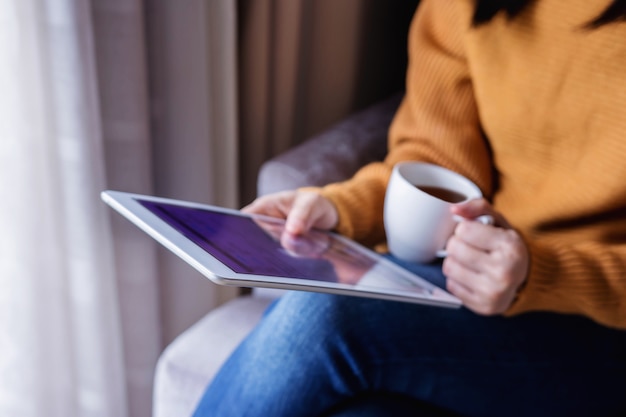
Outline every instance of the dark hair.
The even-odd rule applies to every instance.
[[[500,12],[504,12],[510,20],[523,11],[527,6],[535,0],[476,0],[476,5],[473,17],[472,24],[475,27],[479,26],[488,22],[496,15]],[[606,24],[622,21],[626,21],[626,0],[614,0],[607,9],[598,16],[583,26],[591,29],[599,27]]]

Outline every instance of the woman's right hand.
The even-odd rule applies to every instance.
[[[313,228],[328,230],[332,229],[337,226],[338,218],[338,213],[332,202],[318,193],[313,191],[284,191],[260,197],[247,206],[242,209],[243,212],[254,214],[259,214],[286,219],[285,229],[289,234],[298,235],[304,233]]]

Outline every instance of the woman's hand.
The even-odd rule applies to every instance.
[[[284,191],[260,197],[241,210],[245,212],[266,215],[286,219],[285,230],[292,235],[298,235],[314,228],[329,230],[334,228],[337,224],[338,220],[338,213],[331,201],[319,194],[313,191]]]
[[[446,245],[447,256],[443,264],[443,271],[447,278],[447,289],[453,294],[463,301],[464,305],[478,314],[491,315],[502,313],[507,310],[514,300],[518,290],[526,280],[529,268],[530,259],[528,250],[522,238],[499,213],[495,212],[492,206],[483,198],[452,207],[453,214],[469,219],[484,215],[490,215],[496,220],[493,226],[471,221],[460,222]]]

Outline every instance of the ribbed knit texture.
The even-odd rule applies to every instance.
[[[340,214],[339,232],[372,246],[385,241],[382,217],[385,188],[394,162],[406,160],[429,161],[452,169],[474,180],[526,240],[532,255],[530,277],[507,314],[531,311],[551,311],[586,315],[605,325],[626,329],[626,23],[614,23],[591,31],[582,27],[607,7],[610,0],[538,0],[512,20],[500,14],[480,28],[471,28],[473,2],[469,0],[422,0],[409,33],[409,66],[407,74],[407,93],[389,132],[390,151],[385,161],[366,166],[349,181],[325,187],[320,191],[334,202]]]

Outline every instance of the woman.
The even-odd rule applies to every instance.
[[[465,308],[457,311],[390,302],[295,292],[284,297],[230,358],[203,397],[195,416],[280,416],[369,415],[357,410],[363,397],[390,398],[413,416],[431,407],[465,416],[602,416],[626,414],[626,242],[626,2],[622,0],[568,0],[508,1],[422,0],[410,29],[406,95],[389,132],[389,153],[384,161],[366,166],[349,181],[324,187],[276,194],[253,201],[246,211],[286,217],[289,233],[297,234],[312,227],[335,230],[371,246],[384,241],[382,214],[384,191],[393,164],[410,159],[443,165],[472,179],[488,198],[455,207],[455,214],[471,219],[487,213],[497,219],[494,226],[462,221],[447,244],[448,255],[441,266],[447,289],[463,301]],[[375,414],[375,405],[367,404],[372,415],[391,415],[388,410]],[[414,269],[439,267],[413,265]]]

